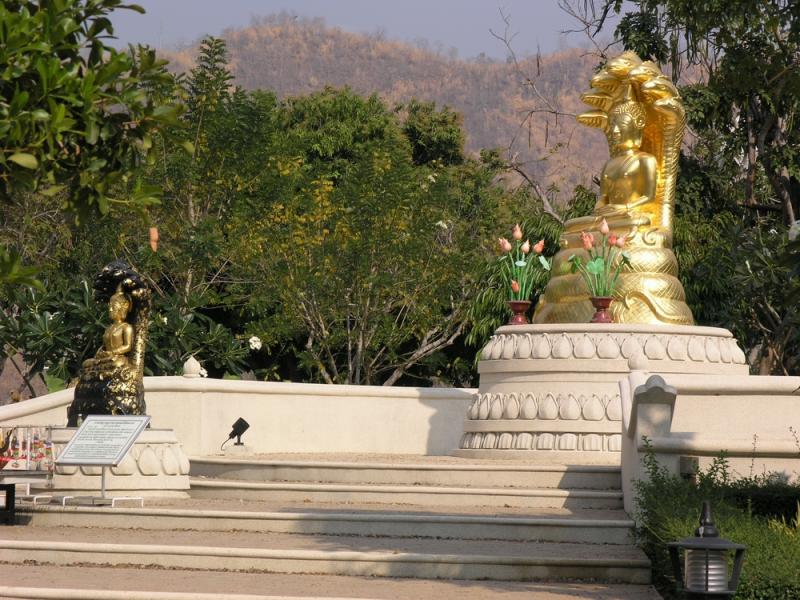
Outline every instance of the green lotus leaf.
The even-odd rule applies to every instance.
[[[595,275],[601,275],[604,271],[604,261],[601,257],[596,257],[588,262],[586,265],[586,269],[590,274]]]

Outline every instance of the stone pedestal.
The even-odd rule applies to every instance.
[[[119,465],[114,467],[107,467],[106,487],[108,496],[188,497],[189,483],[189,461],[172,429],[146,429],[137,439],[133,446]],[[101,467],[89,466],[56,466],[53,476],[53,491],[58,494],[99,494],[101,487]],[[54,455],[59,456],[78,428],[53,428],[52,433]]]
[[[527,458],[533,462],[561,464],[620,464],[622,415],[618,382],[629,373],[639,357],[646,358],[651,372],[688,374],[743,375],[749,372],[744,355],[729,331],[718,328],[686,326],[616,324],[556,324],[500,327],[484,348],[479,365],[480,381],[479,392],[468,411],[458,456],[474,458]]]

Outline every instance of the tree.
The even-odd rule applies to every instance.
[[[116,7],[144,11],[136,5],[123,5],[120,0],[98,0],[88,3],[77,0],[11,0],[0,5],[0,64],[6,66],[0,79],[0,136],[4,143],[0,156],[0,197],[6,201],[17,190],[37,190],[48,195],[64,190],[64,207],[86,217],[91,212],[107,213],[112,204],[132,203],[140,207],[154,202],[154,189],[138,187],[128,199],[117,195],[136,164],[152,153],[152,131],[175,119],[178,107],[160,102],[157,94],[147,92],[169,82],[171,77],[163,67],[165,62],[156,60],[154,51],[141,47],[123,53],[104,43],[105,37],[113,35],[113,28],[108,16]]]
[[[464,158],[464,134],[462,128],[462,117],[447,107],[437,111],[434,102],[421,102],[413,98],[405,107],[407,114],[403,124],[404,133],[411,143],[414,163],[418,165],[426,164],[436,161],[446,166],[463,163]]]
[[[233,253],[239,243],[232,231],[239,214],[261,203],[260,190],[269,188],[267,163],[279,116],[275,96],[265,92],[246,93],[232,85],[232,76],[228,68],[225,41],[210,36],[202,41],[196,67],[179,80],[175,98],[186,102],[180,125],[158,142],[159,158],[146,172],[147,180],[165,190],[162,203],[149,211],[150,223],[159,226],[160,238],[157,254],[145,248],[140,255],[141,263],[153,280],[162,321],[151,340],[149,364],[155,373],[175,373],[190,355],[197,354],[211,374],[238,373],[244,370],[248,351],[242,341],[249,316],[240,311],[255,282],[243,282],[234,277],[232,269]]]
[[[43,287],[36,277],[39,265],[25,266],[26,258],[43,258],[41,251],[53,240],[64,250],[65,209],[82,222],[107,214],[113,207],[142,208],[158,201],[158,190],[133,179],[133,172],[141,162],[152,156],[152,133],[176,118],[177,107],[163,101],[159,92],[173,80],[152,50],[140,47],[122,53],[104,43],[114,32],[108,16],[115,8],[128,8],[143,12],[138,5],[125,6],[118,0],[8,0],[0,4],[0,210],[3,216],[0,237],[0,298],[3,303],[1,320],[8,321],[21,308],[13,303],[16,292],[8,289],[16,285]],[[44,243],[25,237],[22,231],[44,228]],[[8,327],[1,328],[0,345],[6,351]]]
[[[290,100],[285,110],[283,140],[269,162],[279,179],[254,214],[247,215],[236,235],[244,250],[257,249],[252,265],[257,269],[244,279],[263,281],[262,294],[252,299],[264,314],[270,301],[281,306],[281,323],[265,320],[263,338],[279,335],[302,336],[297,353],[303,366],[313,377],[329,383],[397,383],[460,337],[466,324],[466,308],[484,260],[483,241],[488,238],[482,219],[490,223],[497,197],[459,193],[473,181],[468,173],[434,159],[424,166],[415,166],[410,143],[396,118],[376,96],[364,99],[347,90],[328,89],[320,93]],[[481,169],[472,163],[466,169]]]

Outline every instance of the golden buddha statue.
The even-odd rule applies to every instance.
[[[101,373],[104,369],[127,366],[128,362],[127,354],[132,349],[134,332],[133,326],[125,320],[131,308],[131,300],[122,290],[120,285],[109,301],[109,315],[112,320],[112,324],[108,326],[103,335],[103,347],[99,349],[94,358],[85,360],[82,365],[85,370],[94,369]]]
[[[675,186],[680,148],[685,126],[685,113],[677,90],[654,63],[642,61],[631,51],[609,61],[591,80],[592,90],[582,96],[583,101],[597,108],[579,116],[578,121],[585,125],[602,128],[607,135],[610,157],[603,169],[600,180],[600,194],[592,215],[567,221],[560,239],[561,250],[554,257],[551,280],[540,298],[534,317],[534,323],[588,322],[594,312],[580,274],[570,272],[569,256],[585,254],[579,235],[584,232],[597,234],[604,218],[616,236],[624,236],[631,265],[622,272],[617,283],[611,310],[614,321],[618,323],[635,323],[692,325],[693,318],[677,275],[677,261],[671,249]]]
[[[68,426],[76,426],[81,416],[96,414],[115,415],[140,415],[145,413],[143,380],[144,358],[150,314],[151,291],[142,277],[122,261],[115,261],[104,268],[93,284],[99,300],[108,302],[108,311],[112,322],[103,333],[103,344],[94,357],[83,362],[73,402],[68,409]]]

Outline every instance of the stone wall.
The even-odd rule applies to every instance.
[[[464,389],[329,385],[242,381],[179,377],[146,377],[144,381],[147,406],[153,428],[173,430],[188,455],[214,455],[227,438],[234,420],[241,417],[250,423],[250,428],[242,439],[252,453],[285,452],[349,452],[447,455],[457,448],[463,429],[464,416],[476,390]],[[66,422],[66,409],[72,399],[72,389],[59,392],[11,406],[0,407],[0,425],[18,424],[63,426]]]

